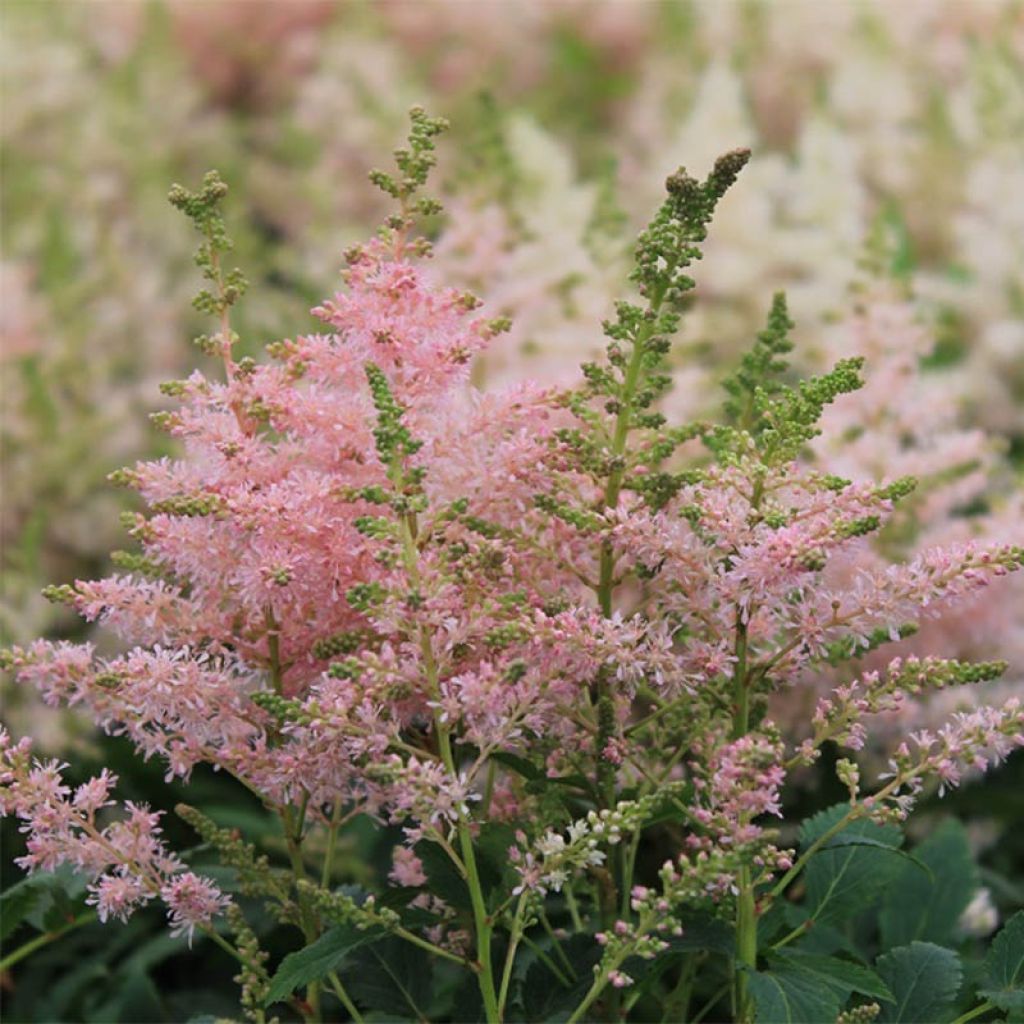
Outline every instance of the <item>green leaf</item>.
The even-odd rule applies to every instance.
[[[330,929],[311,945],[285,957],[271,981],[264,1005],[287,999],[294,990],[324,977],[327,973],[338,969],[352,952],[362,946],[379,939],[383,933],[377,929],[360,930],[350,925],[339,925]]]
[[[594,979],[593,968],[601,959],[602,949],[590,934],[576,933],[559,946],[576,975],[569,987],[561,983],[542,960],[538,959],[531,964],[526,974],[522,988],[522,999],[524,1018],[532,1022],[542,1022],[566,1020],[577,1005],[581,1002]],[[549,951],[548,956],[564,971],[563,959]]]
[[[985,987],[979,989],[979,994],[1004,1010],[1015,1010],[1024,1008],[1024,910],[1016,914],[1008,921],[995,938],[983,964],[983,982]]]
[[[673,951],[684,952],[710,951],[730,958],[735,954],[736,944],[734,926],[704,913],[695,912],[682,918],[683,932],[681,936],[674,936],[667,939],[669,946],[668,954]]]
[[[832,923],[848,919],[871,905],[900,872],[901,866],[898,858],[891,855],[901,844],[903,837],[898,827],[891,825],[879,825],[868,820],[859,820],[851,823],[836,836],[833,844],[826,845],[809,861],[805,873],[807,896],[805,907],[811,920],[822,923]],[[838,823],[849,811],[849,804],[839,804],[820,813],[805,821],[801,830],[801,845],[804,850]]]
[[[886,842],[863,835],[850,835],[848,836],[838,836],[824,845],[821,849],[828,850],[840,849],[859,846],[864,847],[870,847],[901,858],[914,866],[930,879],[934,879],[934,872],[919,857],[897,846],[893,846]]]
[[[785,954],[769,955],[768,970],[748,973],[748,986],[756,1007],[756,1018],[759,1024],[816,1024],[834,1020],[854,992],[877,998],[892,999],[892,993],[874,971],[860,964],[835,957],[789,951]]]
[[[802,973],[813,976],[818,985],[835,993],[843,1002],[854,992],[881,999],[892,999],[892,993],[876,972],[863,964],[833,956],[820,955],[796,950],[790,950],[784,953],[769,955],[768,962],[777,970],[784,970],[790,973]]]
[[[885,949],[906,945],[915,939],[943,945],[951,942],[961,913],[969,903],[978,885],[978,876],[964,827],[955,819],[948,819],[931,837],[914,849],[914,854],[929,870],[929,876],[909,865],[900,873],[884,895],[880,918],[882,944]]]
[[[20,925],[37,905],[45,893],[45,886],[34,879],[28,877],[10,887],[0,895],[0,941],[7,939]]]
[[[446,852],[438,843],[425,839],[415,845],[414,850],[423,865],[423,869],[428,879],[428,888],[431,893],[442,899],[451,906],[459,910],[471,910],[471,897],[465,881]]]
[[[510,879],[514,872],[512,863],[509,859],[508,852],[510,848],[516,845],[515,830],[507,824],[498,822],[489,822],[482,825],[474,841],[480,880],[489,908],[493,910],[512,887]]]
[[[502,751],[497,751],[490,754],[491,760],[510,768],[528,780],[544,779],[545,773],[528,760],[513,754]]]
[[[431,996],[433,981],[433,964],[429,954],[399,938],[389,937],[371,946],[359,950],[352,962],[346,965],[342,980],[352,999],[359,1003],[372,1008],[383,1017],[377,1018],[390,1021],[410,1019],[419,1021],[431,1019],[426,1009]]]
[[[916,941],[907,946],[899,947],[878,958],[876,965],[878,973],[891,990],[893,998],[883,1002],[878,1021],[888,1024],[936,1024],[951,1019],[952,1005],[961,983],[962,971],[959,957],[952,951],[932,943]]]
[[[811,973],[781,969],[763,972],[747,971],[748,990],[755,1006],[756,1021],[760,1024],[818,1024],[835,1020],[841,1008],[841,1001],[834,991],[820,985]]]

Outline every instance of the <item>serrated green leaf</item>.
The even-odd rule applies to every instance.
[[[892,998],[892,993],[875,972],[864,965],[835,957],[809,954],[793,950],[768,956],[768,971],[748,972],[748,987],[755,1004],[757,1024],[819,1024],[834,1020],[854,992],[877,998]]]
[[[810,918],[819,923],[832,923],[844,920],[862,911],[873,903],[899,873],[901,864],[891,853],[901,845],[903,837],[898,827],[861,820],[851,823],[836,836],[832,845],[825,845],[808,863],[805,873],[807,892],[805,907]],[[808,819],[801,828],[801,846],[805,849],[841,820],[849,811],[848,804],[839,804]]]
[[[983,964],[983,988],[979,988],[979,994],[1004,1010],[1015,1010],[1024,1008],[1024,910],[1014,915],[997,934]]]
[[[876,965],[878,973],[891,990],[894,999],[882,1001],[878,1021],[887,1024],[938,1024],[951,1019],[953,1002],[961,984],[962,970],[959,958],[955,952],[932,943],[916,941],[907,946],[899,947],[878,958]]]
[[[36,906],[45,894],[45,887],[34,879],[27,878],[10,887],[0,895],[0,941],[7,939],[20,925]]]
[[[803,972],[792,972],[784,970],[762,972],[749,971],[747,975],[748,990],[754,1003],[756,1024],[818,1024],[835,1020],[841,1008],[841,1002],[836,993],[820,985],[813,975]]]
[[[799,950],[789,950],[784,953],[770,954],[768,961],[774,969],[805,973],[814,976],[818,984],[831,990],[843,1001],[854,992],[881,999],[892,999],[892,993],[876,972],[865,965],[837,957],[804,952]]]
[[[271,981],[264,1005],[287,999],[297,989],[323,977],[329,972],[337,970],[342,966],[349,955],[362,946],[380,939],[383,932],[376,929],[360,930],[351,925],[339,925],[330,929],[311,945],[285,957]]]
[[[930,879],[934,879],[934,874],[930,867],[914,854],[897,846],[893,846],[886,842],[863,835],[853,835],[845,836],[841,835],[823,845],[822,850],[833,850],[859,846],[874,848],[887,854],[897,856],[915,867]]]
[[[949,819],[931,836],[914,849],[914,855],[929,868],[930,877],[908,865],[885,892],[879,920],[883,948],[903,946],[916,939],[943,945],[952,940],[960,915],[969,903],[978,885],[977,871],[964,828],[956,819]]]

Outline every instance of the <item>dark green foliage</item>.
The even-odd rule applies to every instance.
[[[285,957],[270,981],[270,985],[265,997],[265,1005],[288,999],[294,991],[323,978],[331,971],[339,971],[359,948],[369,943],[379,941],[384,933],[379,930],[359,929],[352,925],[343,924],[332,927],[310,945]]]
[[[825,924],[845,920],[869,907],[903,869],[900,857],[892,852],[902,844],[903,838],[897,826],[881,826],[865,820],[852,822],[835,837],[836,847],[825,846],[808,863],[805,878],[807,893],[805,905],[811,918],[817,923]],[[849,805],[839,804],[805,821],[801,831],[801,847],[805,849],[841,820],[849,810]]]
[[[833,957],[792,952],[768,957],[768,971],[750,972],[747,976],[756,1007],[758,1024],[807,1024],[811,1022],[833,1021],[854,992],[877,998],[888,998],[892,995],[882,979],[872,970],[854,962]]]
[[[964,827],[951,818],[914,850],[914,856],[929,868],[930,875],[912,864],[905,865],[885,892],[879,917],[883,948],[905,945],[916,939],[944,945],[953,941],[958,920],[977,888],[977,874]]]
[[[1020,911],[1009,920],[995,938],[983,964],[983,983],[978,994],[1005,1011],[1024,1011],[1024,911]]]
[[[909,945],[895,948],[879,958],[876,964],[878,973],[892,992],[892,1000],[882,1000],[878,1020],[887,1024],[939,1024],[953,1019],[952,1005],[961,984],[962,971],[958,955],[952,951],[932,943],[915,941]]]

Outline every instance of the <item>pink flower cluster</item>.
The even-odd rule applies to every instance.
[[[470,362],[504,325],[479,315],[475,297],[436,283],[423,262],[430,246],[411,238],[412,211],[433,212],[432,201],[416,198],[437,124],[415,111],[411,152],[397,151],[403,178],[377,177],[402,208],[375,239],[346,253],[345,289],[314,311],[332,330],[270,345],[271,362],[234,358],[226,285],[214,229],[198,260],[219,292],[199,295],[222,324],[205,346],[223,356],[225,382],[194,374],[165,388],[182,406],[158,419],[182,447],[182,458],[143,463],[117,476],[140,492],[149,509],[129,523],[140,548],[128,573],[51,592],[121,638],[128,651],[101,657],[91,646],[40,642],[6,655],[21,680],[38,685],[48,701],[84,706],[102,726],[184,777],[201,762],[230,773],[280,815],[292,857],[295,895],[232,838],[211,834],[312,941],[322,923],[311,907],[459,955],[473,943],[489,1019],[499,1019],[490,964],[494,919],[481,894],[474,846],[484,826],[514,818],[517,839],[508,856],[518,879],[501,908],[515,904],[508,955],[513,957],[528,909],[590,874],[603,919],[634,914],[606,929],[599,977],[617,988],[630,984],[620,966],[629,955],[656,956],[679,909],[702,903],[756,931],[755,888],[796,867],[763,820],[781,817],[786,778],[828,739],[863,746],[863,715],[896,709],[907,693],[996,675],[935,661],[895,661],[884,679],[870,671],[821,700],[811,722],[779,729],[766,714],[770,695],[883,645],[1020,566],[1024,552],[1009,543],[927,546],[902,565],[879,558],[871,539],[895,521],[914,480],[856,483],[799,461],[826,406],[859,385],[859,360],[791,388],[771,376],[789,323],[782,300],[730,388],[729,423],[678,430],[651,408],[665,387],[663,357],[677,318],[660,305],[691,286],[684,273],[714,204],[747,158],[731,152],[702,184],[680,171],[669,179],[669,199],[637,246],[637,275],[648,309],[621,302],[608,334],[608,366],[586,365],[582,387],[555,392],[524,385],[482,397],[469,388]],[[106,773],[71,794],[56,764],[32,765],[27,747],[4,740],[3,811],[24,818],[30,870],[69,861],[90,874],[100,916],[120,916],[159,895],[177,934],[207,926],[229,901],[162,846],[156,814],[128,804],[124,818],[101,824],[114,779]],[[471,891],[474,932],[452,914],[414,935],[395,911],[336,892],[314,886],[298,869],[309,829],[327,829],[332,852],[339,823],[361,812],[402,827],[409,844],[436,843]],[[928,775],[955,786],[965,765],[987,766],[1024,741],[1019,704],[970,713],[897,749],[891,774],[864,813],[906,812]],[[660,870],[661,891],[633,884],[638,837],[665,812],[676,822],[677,853]],[[389,879],[417,889],[430,881],[419,850],[396,851]],[[213,176],[199,197],[178,189],[172,198],[202,226],[223,190]],[[842,769],[856,801],[857,766]],[[427,892],[418,905],[447,910]],[[694,452],[699,437],[716,458]]]
[[[172,935],[186,934],[191,942],[195,927],[205,928],[230,902],[210,880],[185,869],[183,862],[162,843],[159,813],[129,802],[123,806],[123,816],[103,824],[104,810],[116,804],[109,796],[118,779],[106,770],[72,790],[62,779],[62,769],[68,767],[53,760],[42,762],[31,759],[31,741],[26,738],[14,744],[6,732],[0,729],[0,813],[16,815],[23,823],[20,830],[28,835],[28,852],[16,862],[28,871],[49,870],[69,863],[90,878],[86,903],[95,906],[100,921],[116,918],[124,921],[140,906],[159,896],[167,907]]]

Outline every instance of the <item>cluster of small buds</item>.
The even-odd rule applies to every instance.
[[[233,979],[240,987],[240,1003],[246,1018],[256,1024],[265,1018],[263,1009],[269,989],[269,979],[265,966],[270,955],[260,948],[259,942],[237,904],[232,903],[227,909],[226,916],[228,924],[234,934],[236,947],[240,955],[241,970]]]
[[[235,871],[238,881],[239,890],[243,895],[269,897],[272,902],[267,902],[276,912],[283,913],[288,903],[288,882],[286,872],[272,868],[266,854],[257,854],[254,846],[244,840],[238,830],[219,826],[196,808],[180,803],[175,809],[176,814],[196,831],[205,843],[215,848],[222,865]]]
[[[525,832],[516,833],[520,846],[510,847],[509,856],[520,875],[520,883],[515,890],[517,894],[527,889],[543,892],[550,890],[558,891],[572,877],[590,867],[597,867],[604,863],[605,855],[598,847],[602,845],[614,846],[642,827],[658,806],[683,792],[683,783],[669,783],[659,791],[635,801],[620,801],[615,807],[589,811],[586,818],[577,820],[568,826],[566,836],[549,830],[528,849],[529,842]]]
[[[845,1011],[840,1012],[836,1019],[836,1024],[871,1024],[878,1016],[881,1010],[880,1004],[874,1002],[861,1005]]]
[[[851,804],[856,801],[860,790],[860,772],[858,766],[853,761],[843,758],[836,761],[836,774],[838,779],[847,789],[850,795]]]
[[[589,868],[602,866],[606,856],[598,847],[601,841],[594,833],[589,821],[576,821],[568,827],[568,839],[551,830],[533,844],[533,850],[523,848],[529,843],[526,834],[520,831],[517,836],[520,846],[509,847],[508,856],[521,878],[513,891],[514,896],[529,890],[544,895],[548,891],[560,892],[565,883]],[[620,837],[617,831],[613,839],[610,834],[604,838],[604,842],[615,843]]]
[[[331,920],[339,923],[350,924],[362,931],[377,927],[392,930],[400,927],[401,921],[400,915],[389,907],[378,906],[374,895],[368,895],[360,902],[350,895],[339,891],[330,891],[304,879],[298,881],[297,886],[300,897],[315,907]]]
[[[594,970],[615,988],[623,988],[633,984],[633,979],[619,968],[631,956],[651,961],[667,949],[669,944],[663,936],[681,937],[684,930],[675,915],[680,905],[674,898],[680,893],[674,880],[676,874],[669,864],[661,872],[662,881],[668,883],[661,893],[641,885],[634,886],[630,894],[630,907],[637,916],[636,923],[618,919],[610,930],[596,933],[595,939],[603,948],[602,959]]]
[[[641,916],[640,922],[635,924],[620,919],[616,921],[610,930],[596,933],[594,938],[603,949],[602,959],[594,971],[600,975],[604,975],[613,987],[620,988],[633,984],[633,979],[618,968],[629,958],[634,956],[651,961],[668,947],[668,943],[651,932],[651,915]],[[668,927],[666,922],[659,922],[664,927]],[[683,933],[680,927],[677,934]]]
[[[819,700],[812,720],[815,727],[814,735],[803,742],[797,750],[797,757],[805,763],[810,763],[816,750],[827,739],[853,750],[863,749],[867,736],[867,728],[862,719],[864,715],[899,711],[908,697],[952,686],[974,684],[996,679],[1006,671],[1007,663],[1000,661],[969,663],[939,658],[912,656],[892,659],[884,672],[870,671],[848,684],[837,686],[830,695]]]

